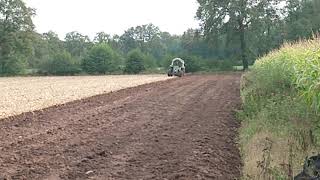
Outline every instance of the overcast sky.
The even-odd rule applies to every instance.
[[[152,23],[159,27],[163,31],[167,31],[173,34],[181,34],[189,28],[198,27],[198,21],[194,19],[198,5],[196,0],[24,0],[28,6],[36,9],[37,14],[33,19],[36,26],[36,30],[41,33],[51,30],[59,34],[60,38],[64,38],[65,34],[72,31],[78,31],[93,38],[96,33],[102,31],[111,34],[121,34],[127,29],[134,26],[150,23]]]

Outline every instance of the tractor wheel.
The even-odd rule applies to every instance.
[[[173,68],[170,68],[167,73],[169,77],[172,77],[173,75]]]

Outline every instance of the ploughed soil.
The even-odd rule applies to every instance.
[[[27,113],[0,121],[0,179],[24,179],[28,180],[45,179],[51,180],[68,179],[133,179],[137,180],[144,179],[239,179],[241,170],[241,159],[237,144],[238,129],[240,124],[235,118],[235,111],[240,105],[240,96],[239,89],[240,74],[223,74],[215,75],[188,76],[161,82],[144,85],[65,104],[48,108],[40,111]]]

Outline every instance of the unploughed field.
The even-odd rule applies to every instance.
[[[26,112],[38,110],[55,105],[77,100],[96,95],[139,85],[169,79],[163,75],[122,75],[120,76],[91,76],[69,77],[20,77],[0,78],[0,119],[10,116],[19,114]]]
[[[175,180],[196,179],[239,179],[241,174],[241,159],[237,142],[240,123],[235,117],[235,110],[240,108],[240,74],[221,74],[217,75],[187,76],[139,86],[71,102],[32,113],[26,113],[0,121],[0,179],[30,179],[34,180],[51,179],[57,180],[62,179],[142,179],[146,180],[163,179]],[[77,83],[86,87],[93,82],[77,80]],[[66,87],[62,82],[61,88]],[[97,88],[101,86],[97,81]],[[65,92],[71,91],[66,88]]]

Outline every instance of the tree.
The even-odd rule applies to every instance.
[[[160,37],[161,43],[165,46],[166,52],[165,54],[167,55],[168,53],[171,54],[178,54],[183,50],[181,46],[181,37],[177,35],[172,35],[168,32],[161,32]]]
[[[244,69],[248,69],[247,48],[246,34],[248,28],[252,22],[257,21],[266,20],[271,13],[276,12],[272,14],[277,14],[277,7],[281,0],[270,0],[266,1],[246,0],[197,0],[200,6],[197,12],[197,16],[202,22],[202,27],[206,36],[212,38],[216,38],[223,34],[225,29],[228,31],[236,31],[240,42],[241,55]]]
[[[122,49],[125,54],[134,49],[140,49],[143,53],[147,54],[151,54],[158,60],[162,59],[165,56],[166,52],[166,48],[164,44],[162,43],[161,38],[161,32],[159,28],[152,24],[146,24],[148,25],[143,25],[135,27],[130,28],[120,37],[120,41],[122,48]]]
[[[40,66],[42,62],[44,59],[48,59],[49,50],[48,49],[48,44],[43,38],[42,34],[34,33],[33,33],[32,50],[33,48],[32,55],[32,56],[28,58],[28,64],[29,68],[33,69],[40,68]]]
[[[115,54],[111,48],[106,44],[97,44],[89,51],[88,55],[83,61],[83,68],[87,73],[94,74],[105,74],[108,72],[112,72],[116,70]]]
[[[109,39],[108,43],[112,48],[118,52],[122,51],[121,50],[120,37],[119,35],[114,35]]]
[[[186,54],[197,56],[204,58],[214,58],[218,57],[221,53],[218,51],[220,50],[218,45],[214,48],[207,42],[201,33],[202,32],[198,29],[189,29],[185,32],[184,32],[181,38],[181,45]]]
[[[288,16],[285,18],[286,24],[286,38],[290,40],[297,40],[301,38],[309,38],[313,36],[313,34],[317,34],[320,30],[320,1],[318,0],[306,0],[308,1],[302,0],[288,0],[288,2],[286,8]]]
[[[60,54],[66,50],[64,46],[64,42],[60,40],[57,34],[51,31],[49,31],[49,32],[41,34],[35,33],[33,33],[32,48],[32,56],[28,58],[28,68],[35,69],[42,69],[43,71],[43,64],[46,63],[55,56],[55,55]]]
[[[121,49],[124,54],[126,54],[130,51],[138,47],[137,42],[135,38],[135,30],[133,27],[129,29],[125,31],[126,32],[122,35],[120,37],[119,42],[120,40]]]
[[[134,50],[133,50],[128,53],[128,57],[126,62],[125,71],[126,73],[133,74],[137,74],[145,70],[144,61],[144,56],[142,52],[140,50],[136,49]]]
[[[111,38],[112,37],[108,34],[104,32],[100,32],[98,33],[97,33],[94,39],[95,44],[96,43],[101,43],[99,44],[104,43],[106,44],[110,42]]]
[[[33,32],[34,26],[31,18],[34,14],[34,10],[30,8],[26,7],[25,3],[21,0],[1,0],[0,3],[0,74],[16,74],[21,72],[26,61],[26,57],[31,54],[31,33]]]
[[[48,31],[50,32],[44,33],[42,35],[42,39],[47,43],[47,47],[49,52],[48,53],[49,56],[53,55],[65,50],[65,48],[63,42],[61,41],[56,33],[52,31]]]
[[[48,59],[51,57],[64,51],[66,51],[66,49],[64,45],[64,42],[60,40],[58,36],[55,32],[51,31],[42,34],[42,39],[46,49],[47,49],[47,53],[45,54],[43,58]]]
[[[88,49],[90,44],[90,40],[88,36],[87,36],[75,31],[69,33],[67,33],[65,38],[65,42],[66,48],[69,53],[71,53],[72,56],[77,57],[80,59],[84,57],[87,52]]]

